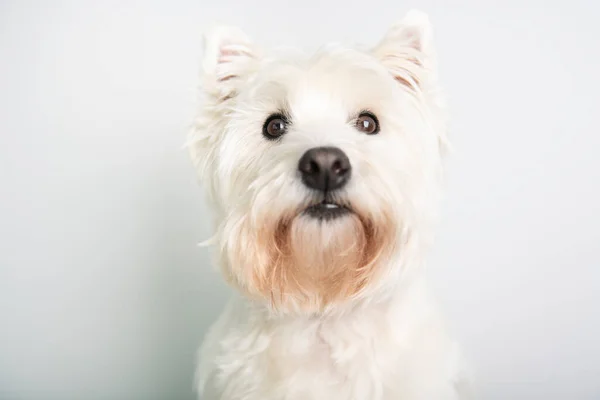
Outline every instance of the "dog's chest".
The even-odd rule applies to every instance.
[[[444,333],[437,318],[424,307],[411,307],[412,312],[391,312],[387,309],[371,309],[367,312],[332,320],[314,319],[271,320],[240,305],[229,309],[211,330],[204,343],[200,357],[199,382],[204,400],[455,400],[457,395],[455,388],[457,367],[453,346]]]
[[[384,345],[389,339],[382,334],[377,339],[368,325],[360,326],[345,326],[341,324],[334,326],[324,324],[309,330],[302,335],[280,338],[269,351],[269,356],[273,362],[273,371],[279,380],[288,390],[287,394],[290,399],[380,399],[390,377],[389,372],[393,370],[387,367],[395,363],[396,356],[392,354],[396,350]]]
[[[251,400],[315,400],[319,399],[342,400],[367,399],[372,400],[388,399],[393,387],[400,387],[398,370],[399,348],[393,336],[384,324],[366,321],[340,322],[330,323],[293,323],[273,329],[268,327],[252,333],[236,343],[253,341],[251,347],[244,346],[237,349],[229,347],[228,354],[221,358],[220,376],[227,382],[228,399],[237,399],[236,393],[247,393],[238,399]],[[230,338],[229,343],[237,341]],[[239,367],[230,368],[231,364]]]

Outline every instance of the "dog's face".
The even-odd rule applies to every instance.
[[[298,312],[320,312],[384,290],[398,279],[409,259],[414,261],[428,236],[437,198],[444,130],[436,84],[429,22],[423,14],[412,11],[401,23],[394,27],[374,49],[366,51],[330,46],[310,57],[290,56],[265,56],[239,29],[217,28],[206,39],[203,65],[204,103],[191,136],[192,155],[210,195],[216,215],[217,231],[215,237],[223,270],[228,280],[250,297],[268,302],[274,309]]]

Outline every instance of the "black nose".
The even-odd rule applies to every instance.
[[[302,180],[307,187],[322,191],[331,191],[343,187],[349,180],[351,173],[351,167],[349,159],[343,151],[335,147],[318,147],[307,150],[299,161],[298,168],[302,175]]]

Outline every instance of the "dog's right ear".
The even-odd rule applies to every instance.
[[[202,72],[203,86],[206,94],[212,97],[214,101],[223,102],[235,96],[239,88],[257,66],[259,54],[257,48],[243,31],[238,28],[229,26],[214,26],[203,36],[203,47]]]

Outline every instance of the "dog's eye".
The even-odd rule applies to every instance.
[[[271,140],[276,139],[280,137],[286,133],[288,124],[287,118],[281,114],[273,114],[266,120],[263,126],[263,134],[266,138]]]
[[[357,117],[355,124],[356,128],[360,131],[370,135],[377,134],[379,131],[379,123],[376,116],[369,112],[363,112]]]

